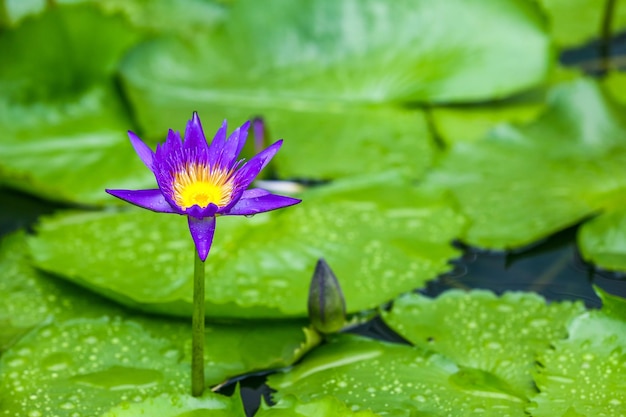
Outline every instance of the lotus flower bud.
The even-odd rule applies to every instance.
[[[315,329],[322,333],[333,333],[342,329],[346,321],[346,311],[345,300],[339,282],[331,269],[324,259],[319,259],[314,272],[309,292],[308,307],[309,318]]]

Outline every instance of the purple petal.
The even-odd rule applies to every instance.
[[[194,112],[191,120],[187,122],[184,138],[184,147],[187,149],[201,149],[205,151],[208,150],[208,145],[205,138],[200,120],[197,112]]]
[[[179,132],[169,129],[165,142],[158,144],[155,154],[155,158],[159,161],[163,161],[167,159],[170,155],[174,154],[178,154],[182,149],[182,141]]]
[[[224,146],[218,159],[218,164],[224,168],[231,169],[236,162],[237,158],[244,146],[247,138],[250,122],[248,121],[234,131],[229,137]]]
[[[168,203],[159,189],[137,190],[115,190],[105,189],[106,192],[116,197],[135,205],[152,211],[166,213],[180,213],[177,211]]]
[[[194,205],[186,210],[185,213],[189,216],[194,217],[198,219],[202,219],[207,217],[211,217],[215,216],[216,212],[218,212],[218,206],[211,202],[207,207],[203,208],[197,205]]]
[[[294,205],[300,203],[302,200],[289,197],[272,194],[265,190],[259,189],[252,189],[244,191],[240,200],[227,212],[221,214],[226,215],[252,215]]]
[[[132,145],[138,155],[144,164],[151,170],[153,170],[153,165],[154,153],[133,131],[127,131]]]
[[[263,148],[265,144],[265,126],[263,118],[257,117],[252,121],[254,140],[254,148],[255,152],[260,152]]]
[[[203,263],[206,259],[210,250],[215,230],[215,217],[208,217],[200,220],[193,217],[188,217],[189,228],[199,256]]]
[[[209,147],[208,153],[209,163],[212,167],[216,164],[226,143],[227,122],[228,121],[224,120],[221,126],[216,133]]]
[[[245,189],[249,186],[259,173],[269,162],[278,151],[282,145],[283,140],[279,140],[255,156],[247,162],[236,172],[234,180],[237,186],[241,189]]]

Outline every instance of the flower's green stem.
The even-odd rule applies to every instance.
[[[193,304],[192,329],[192,396],[197,397],[202,395],[204,391],[204,355],[205,311],[205,264],[200,258],[194,247],[195,260],[194,265],[194,281]]]
[[[612,23],[617,0],[606,0],[604,8],[603,18],[601,26],[600,41],[600,56],[601,70],[604,76],[611,70],[611,57],[612,29]]]

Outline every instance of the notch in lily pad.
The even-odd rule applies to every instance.
[[[340,331],[344,326],[346,322],[346,310],[345,299],[339,283],[334,273],[326,261],[322,257],[317,262],[309,290],[308,307],[309,318],[314,328],[321,333],[328,334]]]

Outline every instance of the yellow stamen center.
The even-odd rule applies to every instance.
[[[182,170],[175,174],[173,183],[174,199],[175,203],[184,210],[196,205],[202,208],[206,207],[212,203],[220,207],[227,205],[232,198],[233,186],[231,179],[232,171],[218,170],[219,169],[211,170],[208,166],[200,164],[189,164]]]

